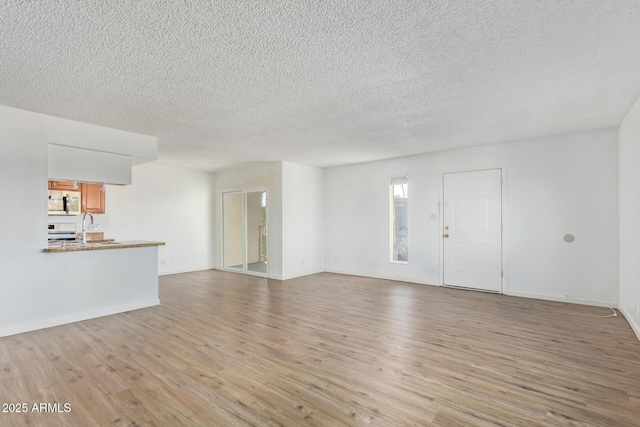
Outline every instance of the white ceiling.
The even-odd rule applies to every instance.
[[[618,125],[640,93],[640,0],[471,0],[449,1],[304,0],[62,1],[3,0],[0,4],[0,104],[159,137],[159,156],[162,163],[206,170],[218,170],[240,162],[282,160],[319,166],[345,164],[509,140]]]

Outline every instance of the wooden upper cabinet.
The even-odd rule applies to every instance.
[[[73,182],[69,181],[49,181],[49,183],[48,188],[52,190],[74,190],[73,186]],[[78,184],[77,192],[78,191],[80,191],[80,184]]]
[[[81,213],[104,214],[106,211],[106,202],[105,191],[102,191],[100,184],[82,183],[78,183],[76,191],[81,191]],[[49,181],[48,188],[51,190],[73,190],[73,182],[69,181]]]
[[[83,213],[104,214],[106,210],[106,200],[105,196],[106,192],[102,191],[101,184],[96,184],[83,183],[79,184],[82,194],[81,202],[82,202],[81,212]]]

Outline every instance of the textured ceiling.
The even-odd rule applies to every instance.
[[[240,162],[280,160],[322,166],[359,162],[473,145],[618,125],[640,93],[640,0],[463,0],[455,1],[287,0],[59,1],[3,0],[0,4],[0,104],[159,137],[159,156],[161,163],[214,171]]]

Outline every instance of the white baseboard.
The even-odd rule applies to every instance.
[[[621,307],[617,309],[622,313],[634,332],[638,339],[640,340],[640,325],[637,324],[635,320],[624,308]]]
[[[178,274],[193,272],[200,271],[215,269],[215,267],[211,266],[207,266],[209,267],[204,267],[188,269],[180,270],[173,270],[164,272],[160,272],[159,271],[158,276],[162,276]]]
[[[43,319],[38,321],[9,327],[0,329],[0,337],[18,334],[37,330],[81,321],[110,315],[149,307],[161,304],[158,298],[144,300],[130,303],[115,305],[59,316]]]
[[[579,299],[575,298],[570,298],[559,296],[538,294],[508,290],[503,294],[507,295],[512,296],[529,298],[552,301],[586,305],[602,307],[606,307],[617,308],[618,305],[617,302],[612,302],[592,300]]]

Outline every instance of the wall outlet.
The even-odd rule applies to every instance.
[[[161,259],[160,262],[160,264],[164,266],[166,264],[165,259]]]

